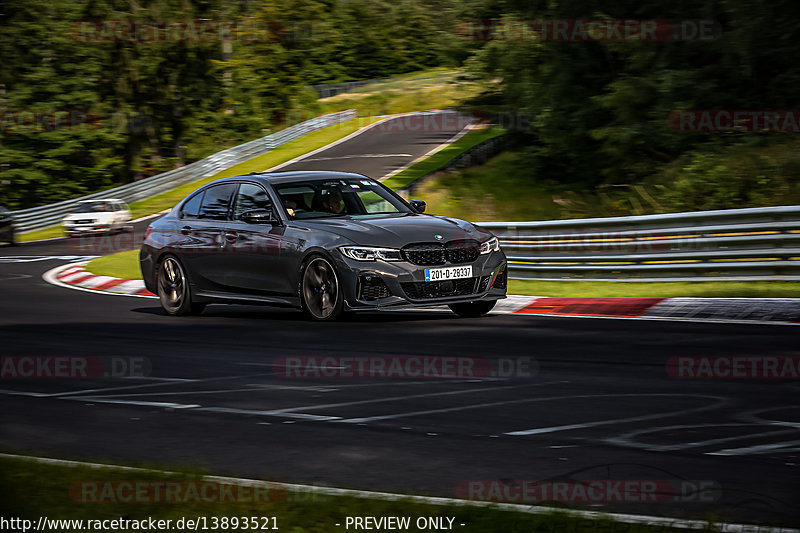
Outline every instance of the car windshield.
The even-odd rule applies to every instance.
[[[405,203],[376,181],[366,178],[301,181],[278,185],[275,187],[285,210],[290,219],[314,219],[336,217],[365,218],[388,215],[407,214],[414,212]]]
[[[105,202],[101,202],[83,202],[78,204],[73,213],[107,212],[114,211],[112,207],[109,203]]]

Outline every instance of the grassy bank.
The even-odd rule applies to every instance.
[[[432,177],[418,187],[415,196],[428,202],[429,212],[480,221],[521,221],[640,215],[689,211],[800,204],[800,183],[793,176],[800,164],[800,141],[788,141],[770,146],[748,145],[736,146],[715,152],[688,154],[662,168],[654,168],[651,176],[638,183],[608,183],[595,186],[569,182],[568,177],[548,175],[544,172],[537,172],[531,159],[523,150],[510,150],[502,153],[480,166]]]
[[[402,499],[394,501],[362,497],[332,496],[298,490],[288,491],[279,484],[256,490],[251,486],[234,484],[229,491],[194,471],[170,474],[147,471],[128,471],[38,463],[17,459],[1,458],[0,465],[4,508],[7,516],[31,520],[34,527],[40,518],[83,520],[83,529],[88,529],[86,521],[125,519],[130,520],[171,520],[172,530],[180,519],[199,521],[199,530],[242,530],[243,520],[257,518],[256,526],[299,533],[344,530],[348,517],[409,517],[410,525],[405,531],[426,531],[415,526],[419,517],[436,517],[446,525],[452,517],[452,528],[464,532],[557,531],[567,533],[578,531],[588,533],[623,530],[629,532],[674,531],[663,526],[631,525],[624,526],[606,519],[570,518],[564,512],[538,515],[483,506],[435,505]],[[82,528],[74,523],[60,526],[58,531],[78,531]],[[130,487],[149,488],[149,492],[134,492]]]
[[[108,276],[125,279],[141,279],[142,277],[139,265],[139,250],[129,250],[101,257],[92,261],[87,265],[86,270],[98,275]]]
[[[459,105],[481,93],[483,89],[479,84],[465,79],[461,70],[438,68],[407,74],[365,85],[345,93],[318,100],[313,112],[326,113],[355,109],[359,116],[373,116],[443,108]]]

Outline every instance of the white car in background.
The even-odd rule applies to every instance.
[[[73,212],[67,215],[62,222],[65,233],[69,236],[73,236],[90,233],[103,233],[119,231],[131,231],[133,227],[131,223],[131,213],[126,203],[118,199],[99,199],[79,202]]]

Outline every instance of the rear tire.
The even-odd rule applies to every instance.
[[[476,318],[487,314],[493,309],[496,303],[496,299],[491,301],[483,301],[463,303],[449,305],[450,309],[459,316],[465,318]]]
[[[206,304],[192,303],[188,279],[180,262],[174,256],[168,256],[161,261],[157,268],[157,292],[163,309],[170,315],[177,316],[202,313]]]
[[[303,310],[310,318],[319,321],[332,321],[337,319],[342,315],[344,299],[336,272],[331,262],[322,256],[313,256],[306,262],[301,270],[299,291]]]

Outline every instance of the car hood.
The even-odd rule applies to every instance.
[[[63,220],[64,221],[86,220],[88,219],[97,221],[101,222],[106,221],[112,218],[113,214],[112,212],[89,212],[87,213],[75,213],[67,215]]]
[[[316,231],[325,231],[338,235],[354,244],[395,248],[400,248],[410,243],[433,242],[446,242],[454,240],[471,239],[483,241],[491,237],[490,233],[460,219],[430,215],[405,215],[363,219],[332,219],[295,221],[296,225]]]

